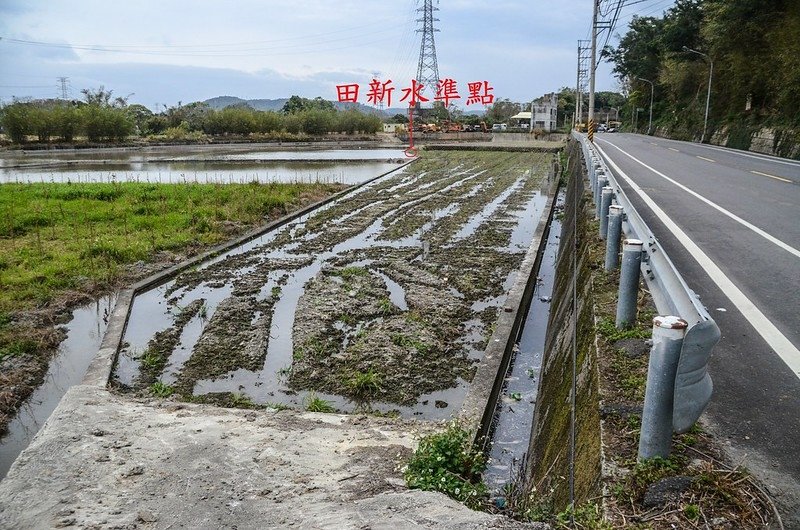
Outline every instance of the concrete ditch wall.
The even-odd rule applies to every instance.
[[[569,503],[569,484],[571,453],[571,391],[573,378],[572,357],[576,353],[576,388],[574,474],[575,478],[575,501],[577,505],[597,495],[600,486],[601,466],[601,451],[598,376],[596,355],[592,289],[589,265],[587,199],[584,195],[584,173],[579,145],[572,140],[567,151],[569,157],[567,194],[552,303],[538,392],[537,407],[528,454],[530,454],[528,475],[539,493],[553,491],[551,498],[557,511],[566,508]],[[573,257],[577,265],[576,295],[573,308]]]

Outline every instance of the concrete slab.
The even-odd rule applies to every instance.
[[[441,494],[406,490],[401,469],[420,435],[440,427],[435,424],[371,417],[279,411],[252,411],[160,401],[136,402],[122,399],[96,386],[83,385],[71,388],[41,431],[13,465],[6,479],[0,482],[0,528],[286,528],[545,528],[540,525],[526,525],[498,516],[473,511]]]

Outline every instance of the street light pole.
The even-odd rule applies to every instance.
[[[653,100],[654,89],[654,85],[652,81],[639,77],[637,77],[638,80],[646,82],[650,84],[651,88],[650,108],[649,111],[649,123],[648,127],[647,134],[650,135],[652,127]]]
[[[709,70],[709,74],[706,105],[705,109],[704,126],[701,138],[701,143],[704,143],[707,132],[707,126],[709,111],[711,88],[713,73],[713,61],[709,55],[687,47],[683,45],[683,50],[689,52],[697,54],[708,59],[710,67]]]

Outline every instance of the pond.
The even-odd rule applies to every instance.
[[[298,149],[254,147],[231,147],[209,146],[202,148],[187,146],[165,148],[137,149],[38,151],[8,151],[0,154],[0,183],[53,182],[121,182],[125,181],[169,183],[197,182],[202,183],[296,182],[356,184],[392,170],[406,159],[401,149]]]

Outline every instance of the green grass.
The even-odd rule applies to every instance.
[[[169,397],[173,394],[174,390],[172,386],[164,383],[162,381],[158,381],[149,386],[149,390],[150,394],[156,397],[163,398]]]
[[[311,393],[306,399],[304,403],[306,411],[311,412],[334,413],[335,409],[331,402],[325,400],[320,398],[315,394]]]
[[[369,272],[366,268],[353,266],[349,266],[332,272],[333,274],[338,276],[342,278],[345,282],[351,281],[354,277],[365,276],[369,274]]]
[[[602,318],[597,325],[597,331],[610,342],[615,342],[622,339],[629,338],[636,338],[645,339],[650,337],[652,333],[651,328],[645,328],[637,326],[621,329],[617,329],[614,321],[610,318]]]
[[[393,333],[390,338],[393,344],[405,348],[412,348],[422,355],[427,355],[430,351],[430,345],[424,343],[415,337],[410,336],[402,333]]]
[[[381,376],[372,369],[367,370],[369,371],[356,373],[345,381],[345,386],[353,397],[360,400],[367,400],[373,398],[380,393],[382,380]]]
[[[0,312],[27,309],[47,302],[60,292],[111,283],[119,276],[123,265],[151,259],[155,252],[216,244],[231,236],[224,229],[225,220],[245,225],[261,225],[266,218],[279,216],[307,201],[335,192],[341,186],[318,184],[165,184],[143,183],[38,183],[34,184],[2,184],[0,191]]]

